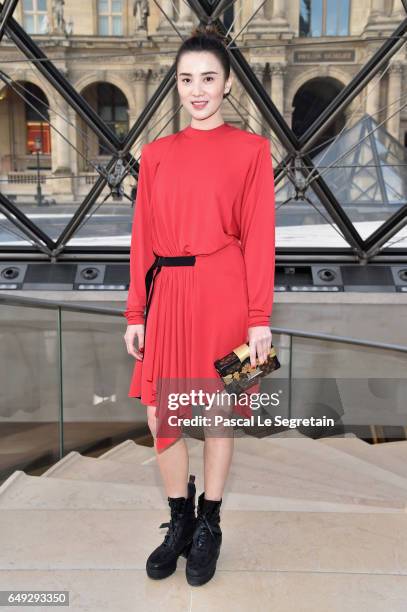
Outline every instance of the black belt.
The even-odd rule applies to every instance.
[[[147,322],[147,318],[150,306],[154,288],[154,281],[160,271],[162,266],[195,266],[196,256],[168,256],[168,257],[156,255],[156,258],[154,262],[147,272],[145,277],[146,295],[146,303],[145,326],[144,331],[145,333]],[[153,270],[157,270],[155,274]],[[151,294],[150,291],[150,286],[151,288]]]

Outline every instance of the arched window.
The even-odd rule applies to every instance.
[[[345,36],[349,35],[349,24],[350,0],[300,0],[300,12],[299,35],[306,37],[339,36]]]
[[[344,85],[331,77],[317,77],[308,81],[301,86],[295,95],[293,101],[292,129],[299,139],[339,93]],[[314,155],[322,148],[326,147],[329,142],[340,132],[345,123],[345,117],[344,113],[340,113],[336,118],[323,132],[314,144],[312,150]]]
[[[32,83],[24,82],[26,100],[25,105],[26,135],[26,153],[30,154],[37,151],[36,147],[40,142],[42,154],[51,154],[51,143],[49,119],[48,105],[48,101],[44,93],[39,87]]]
[[[99,115],[119,138],[123,141],[128,131],[128,106],[126,98],[120,89],[110,83],[100,82],[97,85],[97,111]],[[99,154],[103,154],[103,147],[100,146]]]
[[[83,97],[116,135],[120,140],[124,140],[129,130],[129,116],[128,111],[129,107],[127,99],[123,92],[116,86],[108,82],[94,82],[86,87],[81,93]],[[84,142],[80,144],[80,151],[83,146],[83,155],[88,159],[96,159],[101,156],[111,157],[111,151],[104,141],[84,122],[80,118],[79,125],[82,132],[86,133],[86,137]],[[85,163],[82,169],[89,172],[90,166]]]

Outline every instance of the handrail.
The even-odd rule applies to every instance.
[[[63,348],[62,344],[63,328],[62,312],[66,311],[124,317],[124,310],[107,307],[88,306],[80,303],[44,299],[0,293],[0,304],[45,309],[55,310],[57,317],[57,329],[58,343],[57,347],[58,359],[59,420],[59,455],[61,460],[64,455],[64,397],[63,388],[64,384],[63,367]],[[271,332],[279,334],[285,334],[289,336],[289,345],[288,376],[289,380],[288,393],[288,415],[291,419],[292,403],[292,368],[293,338],[298,337],[342,343],[350,345],[355,345],[407,353],[407,346],[391,344],[322,333],[309,332],[300,330],[270,326]]]
[[[81,312],[89,314],[98,314],[124,317],[124,311],[110,307],[87,306],[80,303],[71,302],[67,302],[22,296],[13,295],[0,293],[0,303],[11,305],[16,305],[26,307],[33,307],[47,309],[64,310],[74,312]],[[270,329],[273,333],[319,340],[323,340],[368,347],[403,352],[407,352],[407,346],[381,342],[323,333],[305,331],[296,329],[270,326]]]

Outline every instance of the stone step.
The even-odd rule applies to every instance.
[[[346,513],[242,511],[229,510],[225,507],[221,512],[221,524],[224,538],[218,564],[219,570],[227,572],[267,571],[282,572],[311,572],[322,573],[341,572],[347,575],[368,573],[407,576],[407,514],[393,514],[390,522],[388,513],[361,514],[357,513]],[[0,570],[70,570],[145,570],[145,559],[162,540],[163,532],[158,526],[169,518],[166,510],[75,510],[0,510],[0,540],[3,544],[0,559]],[[180,558],[178,568],[184,571],[186,559]],[[168,580],[167,588],[173,583]]]
[[[100,459],[111,459],[119,462],[128,463],[140,463],[142,464],[156,461],[156,454],[153,446],[150,447],[138,444],[131,440],[126,440],[107,451],[98,457]],[[191,454],[191,452],[199,453],[199,449],[203,448],[203,441],[192,438],[189,436],[185,436],[185,441]],[[287,430],[287,432],[281,432],[277,434],[273,434],[270,438],[279,437],[306,437],[297,430]],[[256,443],[253,445],[253,454],[257,442],[261,442],[262,439],[255,439],[250,436],[240,437],[235,440],[247,440]],[[347,436],[353,437],[356,435],[350,432]]]
[[[370,444],[358,439],[322,438],[317,441],[334,447],[341,451],[349,454],[353,456],[361,458],[377,466],[392,472],[397,475],[407,479],[407,462],[403,458],[398,456],[394,453],[383,453],[377,452],[376,447],[383,446],[380,444]]]
[[[127,440],[110,449],[98,457],[99,460],[100,458],[107,459],[111,459],[119,462],[140,463],[149,458],[155,453],[154,449],[155,448],[137,444],[132,440]]]
[[[138,445],[132,440],[127,440],[116,446],[99,456],[98,459],[110,459],[118,462],[129,463],[144,464],[144,462],[156,461],[156,453],[154,447],[150,447]],[[193,449],[196,446],[201,446],[203,442],[189,438],[185,438],[189,449]]]
[[[0,510],[9,509],[46,509],[50,510],[79,509],[160,509],[168,506],[168,501],[163,489],[148,485],[107,483],[103,482],[87,482],[55,478],[45,478],[27,475],[22,471],[17,471],[0,486]],[[293,499],[271,495],[266,496],[224,491],[223,504],[230,510],[329,512],[371,512],[405,513],[405,507],[378,507],[360,504],[333,503],[328,500]],[[201,492],[197,487],[197,496]]]
[[[407,461],[407,441],[398,441],[382,443],[377,444],[373,445],[374,450],[378,456],[391,457],[395,457],[405,461]]]
[[[285,464],[275,465],[271,462],[267,470],[250,468],[238,457],[232,462],[224,492],[230,492],[298,499],[323,500],[338,503],[371,505],[381,507],[405,508],[406,501],[402,496],[390,495],[386,489],[387,496],[366,484],[362,493],[356,488],[350,485],[344,491],[332,481],[328,484],[303,479],[307,474],[285,470]],[[72,451],[43,474],[41,478],[50,478],[54,477],[74,480],[131,483],[161,487],[161,477],[157,464],[138,465],[85,457],[76,452]],[[189,471],[197,476],[197,486],[204,489],[203,464],[199,458],[191,457]]]
[[[377,466],[363,459],[342,452],[334,447],[319,443],[315,440],[308,438],[285,439],[281,438],[272,440],[267,439],[267,443],[272,447],[283,448],[301,458],[307,464],[310,458],[320,462],[320,469],[331,476],[332,481],[341,480],[346,480],[361,487],[362,491],[367,485],[381,495],[393,494],[404,499],[407,491],[407,479]]]
[[[0,450],[0,466],[3,474],[9,474],[17,468],[38,463],[56,461],[59,454],[58,429],[58,423],[35,423],[35,435],[33,435],[33,425],[28,421],[14,424],[18,431],[13,430],[8,433],[2,431]],[[130,431],[141,433],[145,428],[143,423],[114,422],[108,419],[100,422],[85,423],[78,421],[71,422],[67,421],[64,425],[64,443],[66,451],[74,449],[81,451],[91,447],[102,440],[120,439]]]
[[[2,580],[8,589],[19,590],[68,590],[73,612],[128,611],[141,610],[145,612],[195,612],[219,610],[227,612],[261,612],[269,610],[276,612],[352,612],[357,610],[361,612],[383,612],[383,608],[395,612],[404,612],[406,597],[406,575],[328,572],[320,571],[312,572],[245,570],[244,572],[223,570],[224,547],[222,547],[216,573],[209,584],[200,588],[191,587],[186,583],[184,560],[180,560],[176,571],[169,579],[152,581],[147,577],[144,569],[90,569],[36,570],[2,571]]]
[[[159,473],[156,465],[139,465],[132,463],[127,463],[119,462],[109,459],[104,459],[84,456],[76,451],[72,451],[41,475],[42,478],[50,478],[54,477],[66,479],[92,481],[126,483],[153,485],[160,486]]]
[[[302,476],[303,482],[323,484],[333,488],[337,487],[343,492],[347,491],[353,494],[358,492],[363,495],[373,491],[380,495],[390,497],[394,496],[403,499],[407,499],[407,480],[401,476],[360,459],[348,456],[340,451],[333,449],[336,454],[334,461],[331,456],[331,448],[328,453],[325,446],[321,446],[322,456],[326,455],[328,460],[321,462],[321,452],[318,457],[309,452],[303,454],[296,451],[297,442],[292,439],[288,441],[291,448],[269,440],[249,440],[245,438],[235,438],[234,443],[233,463],[251,468],[257,472],[260,470],[269,471],[272,465],[274,470],[280,468],[280,472],[294,476]],[[203,448],[196,447],[190,451],[190,457],[202,458]],[[298,439],[298,443],[307,442],[307,446],[319,445],[315,440],[310,440]],[[349,458],[352,462],[352,471],[348,470]],[[249,453],[238,449],[245,449],[253,451]],[[341,466],[344,460],[345,467]]]

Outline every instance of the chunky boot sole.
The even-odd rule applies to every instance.
[[[191,548],[192,544],[192,539],[184,548],[174,560],[166,566],[158,568],[150,567],[147,563],[146,568],[147,574],[150,578],[155,579],[163,579],[171,575],[176,571],[178,558],[179,556],[183,556],[187,558]]]
[[[207,569],[205,573],[198,575],[200,576],[190,575],[186,570],[186,576],[188,584],[192,586],[200,586],[206,583],[211,580],[215,573],[216,569],[217,561],[220,553],[220,549],[214,561],[211,566]]]

